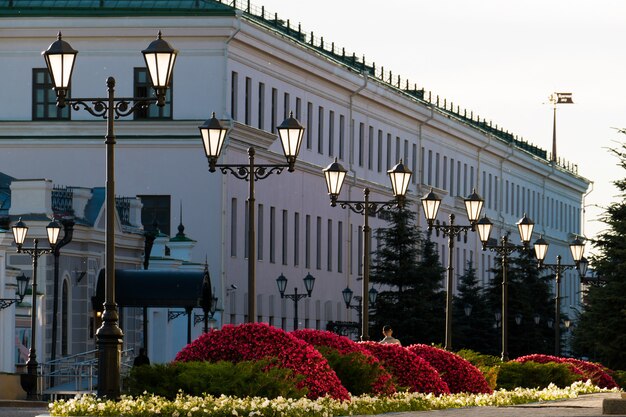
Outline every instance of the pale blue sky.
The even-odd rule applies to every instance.
[[[593,181],[594,190],[588,197],[584,233],[591,237],[605,226],[596,220],[602,212],[595,205],[605,206],[616,199],[617,191],[611,182],[626,175],[608,149],[619,145],[626,137],[617,133],[612,127],[626,127],[626,1],[534,0],[519,1],[497,0],[385,0],[326,0],[306,1],[284,0],[253,0],[253,4],[286,19],[293,25],[301,23],[304,30],[357,54],[402,77],[481,116],[551,152],[552,144],[552,108],[547,102],[551,92],[572,92],[575,105],[562,105],[557,112],[557,155],[579,166],[579,174]]]

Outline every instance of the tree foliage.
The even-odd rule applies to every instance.
[[[585,356],[602,363],[612,369],[626,369],[626,299],[626,177],[613,182],[619,191],[620,201],[610,204],[601,220],[608,226],[592,243],[598,254],[590,258],[595,274],[601,281],[602,285],[593,285],[586,289],[584,307],[577,327],[574,331],[573,347],[576,356]],[[622,144],[620,148],[612,149],[611,153],[619,159],[619,167],[626,169],[626,145]]]
[[[380,334],[383,326],[388,324],[394,328],[394,334],[406,345],[417,343],[442,343],[445,323],[444,319],[445,295],[441,286],[444,270],[440,264],[435,244],[429,239],[424,239],[415,223],[415,212],[405,205],[405,209],[389,209],[389,227],[377,230],[379,246],[375,253],[370,280],[374,283],[383,285],[384,290],[379,292],[372,320],[374,334]]]

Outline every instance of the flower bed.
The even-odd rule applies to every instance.
[[[463,392],[472,393],[491,393],[492,391],[481,371],[466,360],[455,354],[446,350],[423,344],[415,344],[407,347],[408,350],[427,361],[430,365],[436,369],[444,382],[446,382],[451,393],[459,393]]]
[[[397,393],[392,396],[379,398],[367,396],[353,397],[351,401],[334,400],[327,397],[312,400],[304,398],[296,400],[280,398],[271,401],[264,398],[240,398],[221,396],[196,397],[180,395],[172,402],[156,396],[146,395],[135,398],[123,396],[120,401],[104,400],[88,395],[66,401],[62,400],[51,404],[49,408],[51,416],[92,416],[96,417],[115,416],[136,417],[168,416],[177,417],[231,417],[236,416],[277,417],[326,417],[356,415],[366,415],[396,412],[418,411],[478,406],[506,406],[541,401],[545,401],[576,397],[580,394],[609,391],[595,386],[589,380],[585,383],[577,382],[562,390],[552,386],[542,390],[530,389],[517,389],[513,391],[498,390],[491,394],[456,394],[437,397],[429,394],[415,393]]]
[[[308,389],[307,398],[314,399],[327,395],[339,400],[349,400],[349,395],[328,363],[320,353],[311,345],[281,330],[262,323],[249,323],[236,326],[232,325],[225,325],[222,329],[205,333],[178,353],[175,361],[216,361],[223,360],[233,362],[246,360],[271,359],[275,360],[278,366],[293,370],[295,374],[304,375],[304,380],[300,381],[298,387],[304,387]]]
[[[448,386],[441,378],[436,370],[423,359],[405,348],[394,344],[383,344],[376,342],[362,342],[359,344],[369,351],[381,361],[386,369],[392,373],[398,386],[405,387],[411,392],[432,393],[437,395],[450,393]]]
[[[296,337],[303,340],[319,349],[323,347],[336,350],[341,355],[347,355],[356,353],[362,355],[367,364],[374,366],[378,365],[378,378],[372,384],[367,392],[376,395],[390,395],[397,391],[393,383],[391,374],[384,368],[378,359],[362,346],[345,337],[329,331],[316,330],[310,329],[302,329],[300,330],[292,331],[291,334]]]

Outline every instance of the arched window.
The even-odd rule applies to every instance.
[[[69,298],[68,281],[63,279],[62,293],[61,297],[61,352],[62,356],[68,355],[68,346],[69,342],[68,340],[69,318]]]

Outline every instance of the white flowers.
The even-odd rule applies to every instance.
[[[429,394],[400,392],[388,397],[374,397],[367,395],[352,397],[351,401],[341,401],[326,397],[313,400],[302,398],[297,400],[280,397],[274,399],[260,398],[240,398],[223,396],[217,397],[208,395],[203,397],[188,396],[181,393],[172,401],[153,395],[145,394],[136,398],[124,396],[118,401],[101,400],[93,396],[85,395],[66,401],[62,400],[49,404],[50,414],[54,416],[116,416],[141,417],[162,415],[176,417],[184,416],[189,417],[211,416],[216,417],[298,417],[304,415],[311,417],[328,417],[373,414],[478,406],[504,406],[525,403],[576,397],[580,394],[600,392],[618,391],[598,388],[589,381],[579,381],[566,388],[559,388],[553,385],[541,390],[518,388],[512,391],[498,390],[491,394],[458,394],[437,396]]]

